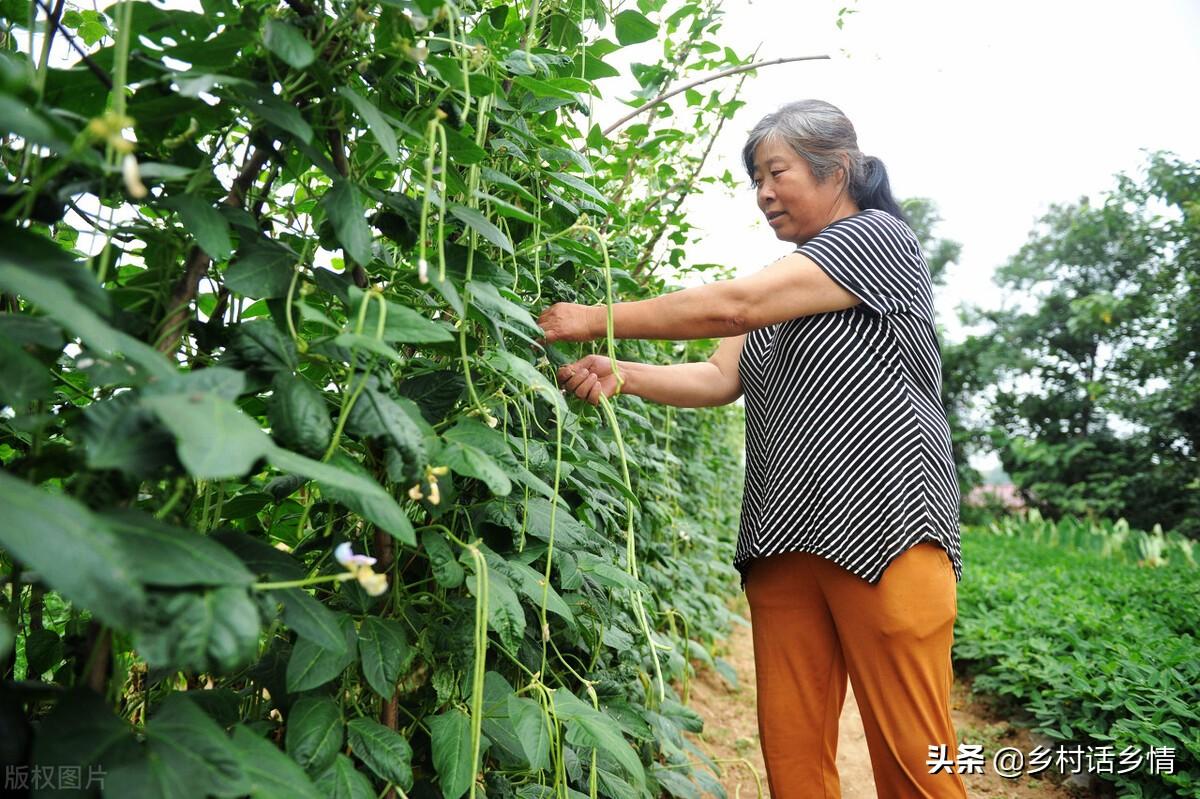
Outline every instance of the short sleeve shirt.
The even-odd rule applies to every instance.
[[[873,584],[878,583],[890,562],[918,542],[934,541],[946,550],[958,582],[962,577],[958,488],[950,432],[941,399],[941,359],[935,324],[930,276],[916,236],[904,222],[883,210],[871,209],[833,222],[797,249],[862,302],[845,310],[802,316],[749,332],[738,363],[747,416],[744,494],[734,563],[744,582],[754,558],[800,551],[826,557]]]

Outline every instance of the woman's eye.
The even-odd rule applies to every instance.
[[[775,170],[777,171],[772,171],[771,174],[774,177],[778,177],[784,170]]]

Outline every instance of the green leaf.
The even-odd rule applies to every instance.
[[[397,732],[367,718],[355,718],[348,723],[348,737],[353,753],[383,780],[392,782],[405,791],[412,789],[413,777],[411,765],[412,750],[407,740]]]
[[[607,753],[622,767],[635,786],[640,787],[645,786],[645,774],[643,766],[635,751],[624,738],[619,727],[613,719],[584,702],[565,688],[559,687],[554,694],[554,710],[559,719],[570,722],[570,726],[577,728],[589,744]]]
[[[210,394],[170,394],[143,398],[142,404],[152,411],[176,437],[178,456],[191,475],[198,479],[219,479],[240,477],[248,473],[257,461],[272,450],[272,442],[256,423],[231,402]]]
[[[263,42],[268,49],[286,63],[297,69],[304,69],[313,62],[315,55],[312,47],[301,32],[286,22],[276,18],[268,17],[263,30]]]
[[[294,341],[278,329],[272,321],[267,319],[256,319],[238,324],[232,335],[231,346],[239,361],[256,369],[269,372],[285,371],[290,372],[295,371],[297,364],[297,353]]]
[[[325,696],[307,696],[298,700],[288,712],[286,739],[286,749],[289,755],[310,774],[322,771],[333,762],[343,744],[345,729],[340,707],[332,698]]]
[[[631,10],[626,10],[617,14],[614,19],[617,39],[623,45],[629,45],[647,41],[657,36],[658,32],[658,25],[652,22],[639,12]]]
[[[287,372],[279,372],[272,384],[272,395],[268,403],[268,416],[274,437],[283,445],[317,459],[323,455],[330,442],[333,426],[330,410],[321,393],[306,379]]]
[[[54,387],[48,368],[28,353],[16,343],[5,338],[0,338],[0,406],[7,405],[19,410],[33,401],[49,397]]]
[[[459,441],[449,440],[445,445],[441,453],[441,458],[445,464],[456,473],[482,480],[495,495],[502,496],[509,494],[512,488],[511,482],[505,470],[483,451]]]
[[[64,280],[55,279],[60,275],[83,274],[84,268],[58,247],[39,236],[23,231],[6,231],[0,234],[0,289],[25,297],[71,334],[80,338],[90,347],[106,355],[123,357],[154,377],[166,377],[175,374],[175,368],[159,353],[143,342],[112,327],[100,318],[90,305],[84,289]],[[105,296],[92,281],[89,289]]]
[[[477,189],[474,196],[489,203],[497,212],[503,215],[533,224],[537,224],[538,220],[536,216],[522,208],[496,196],[487,193]]]
[[[431,735],[433,764],[438,776],[442,793],[445,799],[459,799],[466,793],[475,777],[475,769],[472,760],[471,721],[461,710],[453,708],[446,712],[427,720]]]
[[[511,652],[516,652],[525,633],[526,623],[525,614],[520,602],[504,574],[488,569],[488,615],[489,625],[500,637],[502,644]],[[474,596],[478,596],[478,575],[473,574],[466,579],[468,591]]]
[[[246,106],[265,120],[285,132],[292,134],[302,145],[311,143],[314,135],[313,130],[295,106],[257,87],[245,86],[238,89],[240,95],[246,98]]]
[[[219,725],[182,693],[169,695],[147,725],[144,745],[126,747],[117,763],[109,766],[104,776],[104,792],[120,796],[159,796],[184,798],[199,795],[236,796],[244,794],[248,788],[239,755]]]
[[[512,694],[507,697],[507,706],[510,722],[515,731],[531,769],[535,771],[550,769],[550,733],[547,726],[548,719],[537,701]]]
[[[427,530],[422,533],[422,545],[429,557],[431,570],[438,584],[447,588],[456,588],[462,584],[465,576],[463,568],[455,558],[449,544],[441,533],[435,530]]]
[[[442,324],[429,319],[417,311],[398,303],[387,301],[382,336],[383,340],[388,342],[427,343],[449,342],[455,340],[455,336]],[[377,302],[373,301],[367,304],[363,327],[364,332],[374,336],[378,330],[380,310]],[[356,314],[361,306],[365,293],[354,285],[347,288],[347,306]]]
[[[306,639],[333,654],[341,655],[345,654],[345,635],[339,615],[301,588],[275,589],[273,594],[283,605],[282,618],[287,627],[295,631],[301,638]]]
[[[287,665],[286,676],[287,690],[293,694],[319,687],[338,676],[357,659],[357,633],[352,619],[347,614],[338,614],[339,626],[342,630],[345,644],[345,648],[340,653],[322,648],[305,637],[296,641]]]
[[[215,261],[226,261],[233,251],[229,224],[219,211],[208,202],[194,195],[179,195],[162,200],[162,205],[177,211],[184,226],[195,239],[197,244]]]
[[[62,767],[77,767],[86,775],[90,766],[98,766],[106,772],[112,767],[115,753],[136,744],[132,730],[123,720],[116,717],[103,697],[84,686],[77,686],[61,696],[47,717],[41,720],[33,740],[32,763],[34,767],[51,770],[47,773],[59,773]]]
[[[251,240],[240,245],[236,260],[224,271],[224,284],[231,290],[252,298],[286,297],[295,272],[295,265],[299,258],[288,249],[265,240]]]
[[[175,461],[175,440],[158,421],[156,416],[141,405],[133,392],[123,392],[103,401],[90,403],[82,412],[81,436],[87,467],[97,470],[116,469],[137,478],[145,478]]]
[[[307,476],[314,477],[318,482],[324,495],[365,517],[402,542],[412,546],[416,545],[415,534],[410,520],[392,496],[385,491],[370,475],[362,465],[342,452],[336,452],[327,464],[309,460]],[[273,461],[284,470],[301,471],[282,464],[277,453]],[[288,452],[284,459],[294,464],[302,457]]]
[[[513,253],[513,247],[507,236],[478,210],[458,204],[450,204],[449,209],[451,214],[467,225],[473,230],[494,245],[511,254]]]
[[[34,144],[48,147],[60,154],[65,155],[72,151],[69,142],[70,134],[25,103],[6,95],[0,95],[0,130],[7,134],[14,134]]]
[[[469,288],[472,300],[477,305],[490,316],[516,320],[529,329],[535,331],[541,330],[533,318],[526,309],[515,302],[502,295],[494,284],[480,281],[470,281]]]
[[[326,799],[376,799],[376,793],[369,779],[355,768],[353,761],[344,754],[338,753],[333,762],[317,779],[316,787]]]
[[[249,783],[249,795],[254,799],[323,799],[321,795],[299,765],[269,741],[261,737],[243,725],[239,725],[234,728],[233,742],[241,758],[243,771]]]
[[[573,175],[561,172],[554,172],[549,174],[557,181],[563,184],[571,187],[594,200],[603,206],[607,207],[611,206],[611,201],[600,192],[593,186],[585,181]]]
[[[510,352],[503,350],[494,350],[485,357],[485,362],[495,370],[512,378],[520,385],[534,389],[544,399],[557,407],[565,415],[567,407],[559,390],[534,365]]]
[[[379,339],[366,335],[346,332],[340,334],[333,339],[332,343],[337,346],[343,347],[349,350],[360,348],[384,357],[402,366],[406,363],[404,358],[391,347]]]
[[[403,667],[413,656],[404,627],[397,621],[368,615],[363,621],[359,634],[358,646],[363,673],[369,685],[382,697],[389,700],[395,695],[396,685]]]
[[[222,587],[201,592],[181,591],[176,592],[154,591],[150,593],[144,622],[135,632],[135,647],[152,667],[186,669],[201,671],[228,672],[251,661],[257,653],[258,638],[261,632],[258,608],[245,589],[237,587]]]
[[[114,534],[118,544],[143,584],[165,586],[207,585],[248,585],[256,579],[232,552],[213,540],[194,531],[175,527],[138,511],[130,509],[110,511],[99,515]]]
[[[40,490],[4,472],[0,472],[0,505],[3,509],[4,523],[0,525],[0,544],[13,557],[38,573],[50,587],[81,608],[90,611],[107,624],[125,628],[132,627],[141,614],[146,597],[114,535],[102,521],[74,499]]]
[[[336,88],[337,93],[349,101],[358,113],[368,124],[373,134],[387,156],[394,162],[398,159],[398,150],[395,132],[375,105],[360,95],[351,87],[343,85]]]
[[[370,228],[366,221],[360,192],[354,184],[344,179],[334,180],[333,186],[323,194],[321,202],[333,226],[338,241],[344,248],[347,256],[360,264],[368,264],[372,258],[371,246],[372,236]]]
[[[553,586],[545,586],[544,574],[538,572],[528,565],[516,560],[505,560],[501,568],[516,585],[518,591],[529,599],[535,608],[540,608],[543,600],[543,590],[545,593],[546,609],[564,619],[571,625],[575,626],[575,619],[569,607],[554,588]]]
[[[25,652],[27,667],[27,673],[31,678],[40,677],[44,672],[54,670],[62,660],[64,653],[63,640],[56,631],[45,629],[31,629],[25,637]],[[0,652],[4,649],[2,640],[0,640]],[[0,629],[0,639],[4,632]]]

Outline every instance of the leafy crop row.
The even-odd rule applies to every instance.
[[[128,1],[97,11],[4,0],[0,77],[0,406],[0,554],[6,574],[0,635],[5,759],[42,769],[102,767],[105,796],[594,796],[722,795],[717,764],[681,736],[703,723],[686,705],[690,670],[725,629],[739,483],[740,410],[677,411],[621,396],[598,411],[569,403],[554,386],[553,365],[583,354],[539,347],[536,309],[554,301],[613,302],[662,292],[661,266],[681,267],[691,228],[679,212],[717,132],[736,107],[736,80],[681,94],[682,126],[664,102],[608,133],[590,117],[598,80],[619,73],[604,60],[624,47],[661,48],[633,68],[641,106],[686,74],[739,66],[741,59],[711,42],[721,16],[713,4],[642,0],[637,9],[535,0],[528,6],[431,0],[242,2],[202,0],[199,13]],[[711,343],[620,342],[620,357],[656,363],[703,358]],[[76,63],[61,69],[50,56],[61,49]]]
[[[1125,773],[1099,774],[1120,789],[1120,795],[1159,799],[1200,796],[1200,601],[1195,568],[1181,557],[1161,566],[1142,565],[1103,553],[1033,541],[1033,535],[999,535],[982,528],[968,528],[963,537],[964,559],[971,566],[959,588],[954,657],[974,677],[973,688],[1007,698],[1014,708],[1023,708],[1036,718],[1036,730],[1061,743],[1112,747],[1117,753],[1130,746],[1145,754],[1152,746],[1174,749],[1174,773],[1153,773],[1145,766]]]

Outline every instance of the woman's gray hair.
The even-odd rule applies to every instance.
[[[751,131],[742,151],[744,166],[752,179],[755,171],[755,154],[759,145],[768,140],[782,141],[807,161],[816,180],[821,183],[836,173],[839,168],[845,168],[849,193],[861,210],[880,208],[902,219],[906,218],[891,192],[886,170],[879,158],[864,155],[859,148],[854,126],[841,110],[828,102],[813,99],[790,102],[762,118]]]

